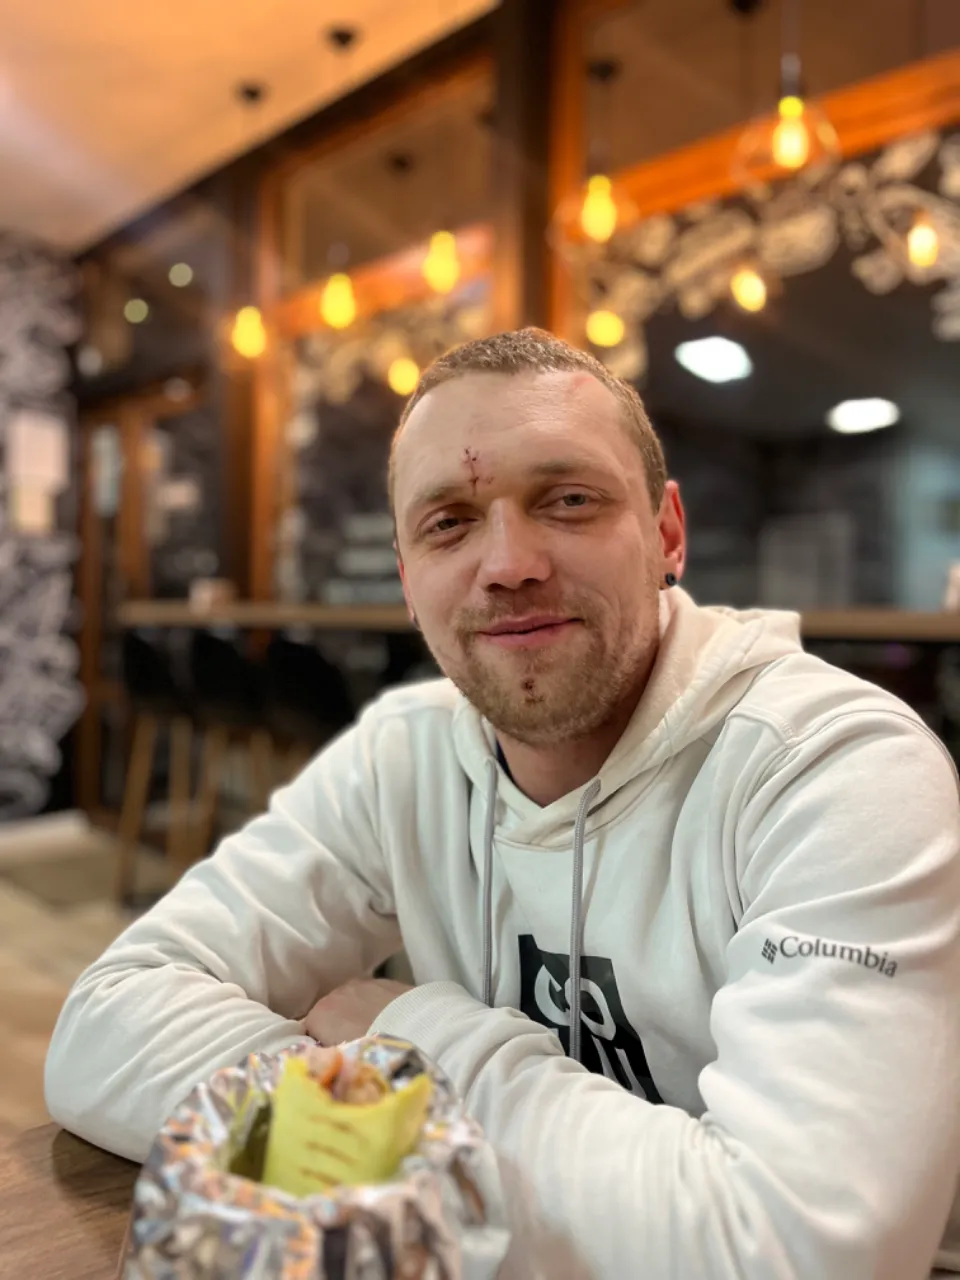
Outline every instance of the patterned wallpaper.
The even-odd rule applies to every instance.
[[[79,319],[75,305],[76,283],[71,265],[35,245],[0,233],[0,721],[0,822],[42,811],[50,792],[50,780],[61,766],[60,743],[82,710],[83,694],[77,678],[79,655],[73,638],[72,569],[77,553],[73,406],[67,392],[70,370],[66,347],[79,337]]]

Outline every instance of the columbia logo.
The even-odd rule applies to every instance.
[[[768,938],[761,947],[761,956],[772,965],[778,954],[786,960],[814,958],[836,959],[871,970],[890,979],[896,975],[898,963],[888,952],[876,950],[865,944],[858,945],[841,943],[820,938],[802,938],[798,935],[786,935],[778,945]]]

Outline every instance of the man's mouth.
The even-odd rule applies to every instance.
[[[568,633],[571,628],[580,624],[580,619],[565,616],[551,615],[531,615],[522,617],[503,619],[482,630],[479,634],[487,640],[501,647],[525,647],[548,643]]]

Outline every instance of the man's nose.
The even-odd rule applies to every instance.
[[[539,524],[526,513],[516,509],[504,507],[490,512],[483,531],[478,584],[486,590],[498,587],[514,591],[529,581],[541,582],[547,580],[553,571],[546,543],[545,532]]]

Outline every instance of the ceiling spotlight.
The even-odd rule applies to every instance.
[[[407,174],[413,170],[415,162],[415,158],[410,152],[402,151],[390,153],[387,157],[387,164],[391,171],[398,175],[402,176]]]
[[[346,52],[358,41],[360,32],[358,28],[345,25],[336,25],[327,29],[324,33],[324,37],[331,48],[338,52]]]
[[[249,106],[260,104],[266,96],[268,91],[267,87],[263,82],[249,81],[243,81],[236,86],[234,92],[237,99],[242,103]]]
[[[900,409],[894,402],[880,398],[865,398],[841,402],[829,411],[826,417],[827,424],[834,430],[843,434],[860,434],[892,426],[900,419]]]
[[[681,343],[675,350],[675,357],[679,364],[693,375],[710,382],[719,384],[744,379],[752,373],[753,365],[745,349],[739,344],[722,337],[715,336]]]

